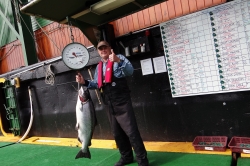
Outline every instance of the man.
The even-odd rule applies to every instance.
[[[127,84],[125,77],[133,75],[133,67],[129,60],[120,54],[116,55],[111,48],[108,42],[104,41],[100,41],[97,46],[98,52],[101,57],[101,60],[97,66],[95,71],[94,80],[92,81],[88,80],[84,80],[81,74],[76,75],[76,81],[86,86],[90,89],[101,89],[104,102],[108,104],[109,108],[108,115],[112,130],[115,140],[120,152],[121,156],[120,160],[114,166],[122,166],[126,164],[132,163],[134,159],[133,157],[132,146],[137,157],[136,158],[139,166],[148,166],[147,152],[146,151],[141,137],[138,128],[130,96],[130,91]]]

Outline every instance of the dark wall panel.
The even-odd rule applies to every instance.
[[[138,124],[143,140],[148,141],[192,141],[197,135],[216,136],[227,136],[230,138],[233,136],[250,136],[250,104],[249,100],[250,96],[250,91],[204,95],[176,98],[172,98],[169,83],[168,73],[151,74],[143,76],[141,71],[140,60],[160,56],[164,56],[159,28],[150,29],[150,35],[148,38],[150,49],[148,52],[131,55],[129,58],[135,69],[133,76],[128,78],[128,83],[131,90],[132,101]],[[17,91],[20,102],[21,111],[27,109],[29,104],[27,87],[31,85],[32,89],[35,116],[33,127],[30,136],[63,137],[77,138],[77,133],[75,126],[76,120],[75,109],[77,94],[77,84],[75,81],[75,70],[55,74],[55,84],[51,85],[45,84],[44,77],[38,77],[38,79],[31,79],[21,82],[21,87]],[[95,106],[98,123],[95,129],[94,138],[99,139],[113,139],[108,119],[106,115],[107,106],[103,104],[99,104],[97,96],[94,90],[90,90],[92,99]],[[130,40],[140,40],[145,36],[145,32],[138,33],[117,39],[117,41],[121,41],[128,44]],[[86,79],[90,78],[87,68],[80,71]],[[94,75],[95,65],[86,67],[91,69],[92,74]],[[122,53],[125,51],[117,43],[118,51]],[[29,121],[28,117],[23,121]]]

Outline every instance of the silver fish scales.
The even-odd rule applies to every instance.
[[[95,110],[92,102],[90,96],[88,89],[85,87],[81,86],[79,90],[77,98],[76,111],[76,129],[78,132],[78,140],[82,145],[81,149],[76,156],[75,159],[82,158],[91,158],[91,155],[89,150],[89,146],[91,146],[91,141],[94,130],[94,128],[96,124],[96,119]]]

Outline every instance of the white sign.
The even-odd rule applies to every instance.
[[[250,150],[244,149],[243,148],[243,153],[247,153],[250,154]]]
[[[250,90],[250,42],[249,38],[250,34],[250,0],[234,0],[234,1],[220,5],[204,10],[160,24],[162,38],[171,88],[173,97],[189,96],[206,94],[230,92]]]
[[[140,61],[141,65],[142,73],[144,75],[153,74],[154,73],[153,70],[151,58],[147,59],[145,59]]]
[[[205,147],[205,150],[213,151],[213,147]]]
[[[154,67],[155,73],[159,73],[166,72],[166,65],[164,56],[160,56],[162,57],[153,58]]]

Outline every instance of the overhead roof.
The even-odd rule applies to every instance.
[[[167,0],[33,0],[26,5],[21,8],[21,12],[26,14],[35,16],[61,23],[67,23],[66,16],[73,18],[77,20],[91,25],[98,26],[107,23],[125,16],[139,11],[159,3],[166,1]]]
[[[89,40],[92,44],[96,46],[100,37],[98,38],[96,31],[92,29],[98,29],[97,27],[104,24],[131,14],[139,11],[159,3],[166,1],[167,0],[34,0],[21,7],[21,12],[25,14],[47,19],[64,24],[68,23],[69,19],[72,25],[78,27],[84,34]]]
[[[98,29],[97,27],[104,24],[131,14],[139,11],[167,0],[34,0],[21,7],[20,11],[25,14],[38,17],[65,24],[70,20],[70,23],[80,29],[93,45],[97,45],[99,39],[98,39],[96,31],[92,29]]]

